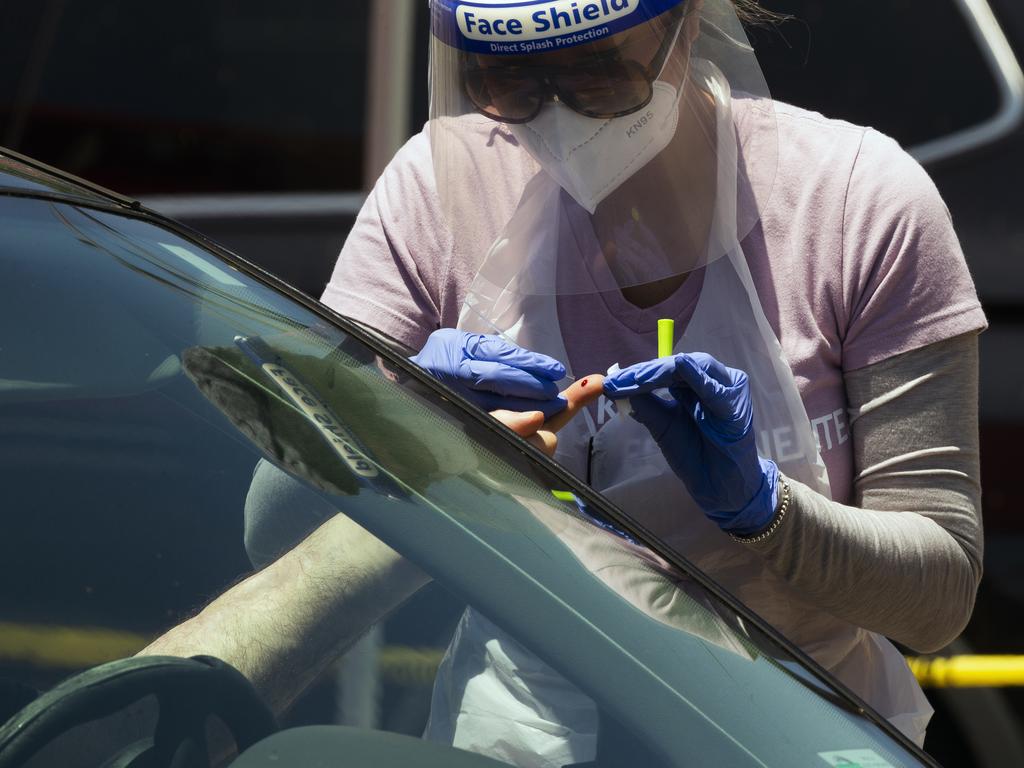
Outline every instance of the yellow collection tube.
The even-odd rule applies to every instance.
[[[657,324],[658,338],[658,357],[664,357],[671,356],[674,351],[674,320],[670,319],[659,319]]]

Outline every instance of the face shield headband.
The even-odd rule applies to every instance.
[[[470,53],[500,56],[534,55],[589,44],[648,22],[665,12],[684,4],[684,0],[553,0],[549,2],[508,2],[504,0],[431,0],[433,36],[450,47]]]

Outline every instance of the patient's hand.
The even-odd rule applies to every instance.
[[[603,375],[593,374],[579,379],[561,393],[569,401],[566,408],[545,422],[541,411],[529,411],[521,412],[505,410],[492,410],[491,415],[549,456],[553,455],[557,446],[557,432],[562,428],[587,405],[597,399],[602,393]]]

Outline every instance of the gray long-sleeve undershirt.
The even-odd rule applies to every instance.
[[[853,507],[834,502],[790,479],[792,501],[784,521],[768,540],[748,545],[762,553],[771,568],[825,610],[842,619],[887,636],[919,652],[932,652],[952,641],[969,621],[982,571],[983,544],[977,415],[977,334],[970,333],[921,348],[845,374],[854,450],[855,494]]]

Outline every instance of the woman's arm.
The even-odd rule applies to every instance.
[[[749,546],[760,551],[774,570],[814,602],[837,617],[883,634],[921,653],[937,650],[958,636],[970,618],[981,573],[983,545],[977,415],[978,385],[977,334],[969,332],[848,373],[845,378],[854,440],[855,506],[834,503],[791,479],[791,506],[783,523],[769,539]]]

